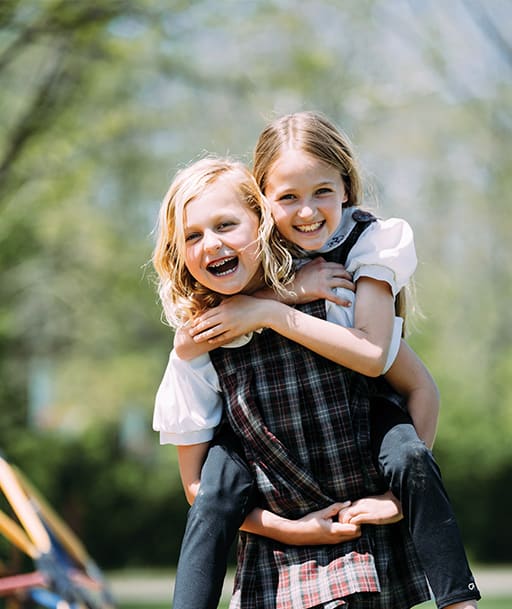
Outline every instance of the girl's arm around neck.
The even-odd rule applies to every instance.
[[[278,301],[241,295],[233,296],[225,300],[217,307],[206,312],[191,324],[191,330],[194,334],[194,341],[210,343],[211,348],[222,346],[216,337],[220,337],[224,344],[241,335],[263,327],[267,327],[333,361],[362,374],[375,377],[381,374],[385,365],[394,325],[394,302],[388,283],[364,277],[359,280],[355,309],[355,328],[347,328],[328,321],[305,314],[292,307]]]
[[[220,346],[215,337],[220,331],[231,340],[237,336],[263,327],[267,327],[333,361],[368,376],[379,376],[384,368],[392,332],[386,345],[382,338],[382,345],[373,343],[367,331],[344,327],[336,324],[301,312],[281,302],[238,295],[225,300],[222,304],[202,315],[194,324],[194,340],[208,342],[211,349]]]
[[[386,344],[386,338],[383,333],[380,343],[373,341],[371,335],[365,330],[353,328],[348,328],[308,315],[281,303],[275,302],[269,305],[267,326],[286,337],[341,365],[368,376],[375,377],[381,374],[386,362],[387,352],[391,338],[391,332]]]

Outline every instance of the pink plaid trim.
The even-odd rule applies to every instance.
[[[369,554],[360,554],[355,551],[332,561],[324,566],[312,560],[306,563],[288,566],[280,575],[276,599],[276,609],[306,609],[318,606],[334,599],[341,599],[357,592],[380,592],[380,587],[375,568],[373,557]]]

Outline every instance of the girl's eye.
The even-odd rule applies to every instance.
[[[191,233],[185,236],[185,242],[191,242],[198,239],[200,236],[200,234],[198,233]]]
[[[279,197],[278,201],[292,201],[296,199],[295,195],[291,194],[286,194]]]
[[[327,187],[322,187],[324,188],[319,188],[316,192],[317,195],[329,194],[333,192],[332,191],[331,189]]]
[[[235,225],[235,222],[231,221],[225,221],[227,222],[223,222],[218,225],[219,230],[224,230],[229,228]]]

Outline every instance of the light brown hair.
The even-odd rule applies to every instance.
[[[349,138],[323,115],[316,112],[306,111],[286,115],[278,118],[266,126],[258,138],[253,157],[253,173],[258,185],[265,195],[268,173],[282,151],[288,149],[300,150],[326,163],[340,172],[347,195],[347,200],[342,206],[347,207],[360,205],[362,197],[362,184],[358,164]]]
[[[253,155],[253,174],[262,192],[265,193],[269,172],[283,150],[292,149],[302,151],[338,170],[342,178],[347,196],[347,201],[343,203],[343,207],[361,206],[363,195],[363,185],[359,165],[351,142],[347,135],[321,113],[310,111],[303,111],[282,116],[269,123],[260,134]],[[406,290],[402,289],[395,298],[395,313],[405,319],[407,306]],[[294,245],[290,244],[291,251],[295,252]]]

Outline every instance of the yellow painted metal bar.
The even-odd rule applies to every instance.
[[[4,535],[9,541],[33,559],[39,558],[39,552],[20,526],[2,511],[0,509],[0,533]]]
[[[36,489],[23,474],[21,471],[14,467],[16,473],[22,486],[27,494],[35,500],[36,506],[59,540],[75,559],[85,567],[91,560],[85,548],[78,538],[65,522],[61,519],[53,509]]]
[[[51,541],[45,529],[34,510],[20,484],[11,466],[2,458],[0,458],[0,486],[23,527],[39,552],[46,553],[50,551],[51,547]]]

